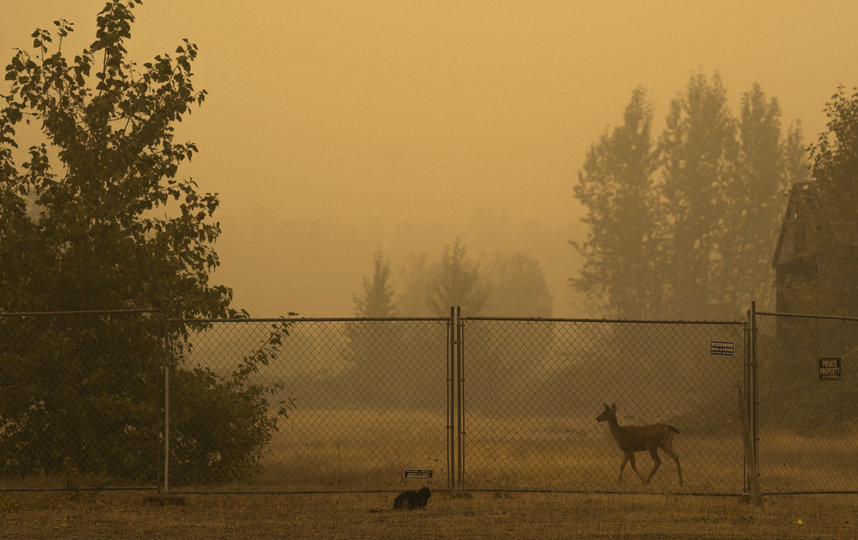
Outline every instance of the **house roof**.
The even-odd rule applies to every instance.
[[[777,242],[771,266],[776,267],[789,261],[804,257],[812,253],[812,233],[818,229],[816,221],[819,198],[815,183],[809,182],[794,183],[793,185]],[[805,237],[806,243],[796,242],[799,235]]]

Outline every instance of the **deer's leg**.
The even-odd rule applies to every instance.
[[[678,474],[679,484],[681,487],[683,483],[680,464],[678,456],[672,449],[668,444],[663,447],[664,452],[675,461],[677,468]]]
[[[661,459],[658,455],[658,448],[653,448],[649,451],[651,455],[654,462],[654,466],[646,480],[645,479],[644,484],[648,484],[651,479],[654,475],[659,467],[661,463]]]
[[[644,481],[643,477],[640,473],[636,467],[634,452],[631,452],[627,453],[627,458],[630,463],[632,468],[637,475],[641,481]]]
[[[629,458],[628,454],[624,454],[624,458],[620,468],[618,483],[622,483],[622,477],[623,471],[629,459]]]

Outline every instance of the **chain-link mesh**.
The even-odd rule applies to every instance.
[[[606,424],[595,421],[604,404],[616,403],[620,425],[663,422],[680,429],[672,444],[683,466],[684,492],[737,493],[743,489],[743,450],[736,389],[743,382],[744,325],[740,323],[689,323],[462,318],[457,333],[448,319],[302,319],[231,321],[162,321],[151,312],[92,312],[88,313],[0,314],[0,489],[44,487],[153,487],[159,482],[165,442],[169,442],[169,482],[176,488],[306,490],[394,489],[415,482],[402,479],[404,469],[432,469],[435,477],[424,482],[438,489],[461,473],[467,488],[603,491],[678,490],[675,464],[663,454],[660,470],[645,489],[627,466],[622,486],[616,484],[622,455]],[[756,416],[760,476],[763,492],[854,492],[858,487],[858,404],[858,319],[756,314]],[[638,469],[645,475],[653,465],[646,452],[638,453]],[[460,354],[462,373],[451,373],[451,351]],[[163,377],[164,359],[173,358],[168,385]],[[450,397],[452,376],[463,382]],[[163,409],[167,391],[170,413]]]
[[[858,369],[858,319],[846,319],[769,314],[757,314],[757,359],[759,463],[762,490],[769,493],[812,491],[858,491]],[[820,374],[820,359],[840,359],[824,362]],[[828,366],[840,365],[839,380],[836,369]]]
[[[82,312],[78,313],[0,314],[0,489],[43,487],[157,486],[162,412],[160,408],[162,389],[161,377],[163,354],[160,322],[152,312]]]
[[[362,319],[295,319],[282,321],[239,321],[202,323],[190,332],[187,341],[172,344],[178,357],[171,384],[171,485],[190,490],[218,482],[220,488],[298,490],[390,489],[404,483],[404,469],[434,470],[433,479],[423,481],[434,487],[447,487],[447,379],[449,322],[445,319],[366,320]],[[224,392],[203,407],[198,404],[200,388],[223,386]],[[244,431],[229,427],[254,419]],[[275,431],[259,417],[277,420]],[[185,325],[189,321],[174,321],[174,325]]]
[[[642,484],[627,465],[621,487],[617,482],[623,455],[605,423],[595,421],[606,404],[616,403],[619,425],[665,423],[680,429],[672,442],[683,469],[684,491],[741,493],[743,486],[743,455],[737,397],[742,380],[744,353],[744,324],[644,323],[631,322],[464,319],[465,484],[472,488],[527,488],[584,490],[639,490]],[[679,489],[675,462],[660,452],[663,463],[647,489]],[[711,356],[711,341],[733,342],[733,356]],[[637,453],[638,470],[646,476],[653,465],[648,452]]]

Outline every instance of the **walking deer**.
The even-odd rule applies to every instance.
[[[620,469],[619,482],[622,482],[622,474],[627,462],[630,462],[632,468],[644,484],[648,484],[660,466],[661,460],[658,454],[658,448],[674,460],[677,466],[679,485],[683,484],[679,458],[672,448],[672,441],[675,433],[680,433],[677,428],[664,424],[653,424],[641,426],[619,426],[616,415],[616,405],[609,406],[604,404],[605,409],[596,419],[600,422],[607,421],[612,435],[617,442],[620,449],[625,455]],[[635,452],[648,450],[654,462],[653,468],[646,480],[638,471],[635,464]]]

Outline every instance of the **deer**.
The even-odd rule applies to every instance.
[[[660,423],[640,426],[619,426],[616,415],[616,403],[610,407],[603,403],[605,410],[595,419],[599,422],[607,421],[612,435],[617,442],[620,449],[625,455],[620,469],[619,482],[622,483],[622,475],[627,462],[630,462],[632,468],[644,485],[649,483],[661,464],[661,460],[658,454],[658,448],[675,461],[677,467],[679,486],[683,484],[681,469],[679,458],[671,446],[674,434],[680,433],[678,429],[672,426]],[[648,476],[644,478],[637,469],[635,463],[635,452],[648,450],[655,464]]]

